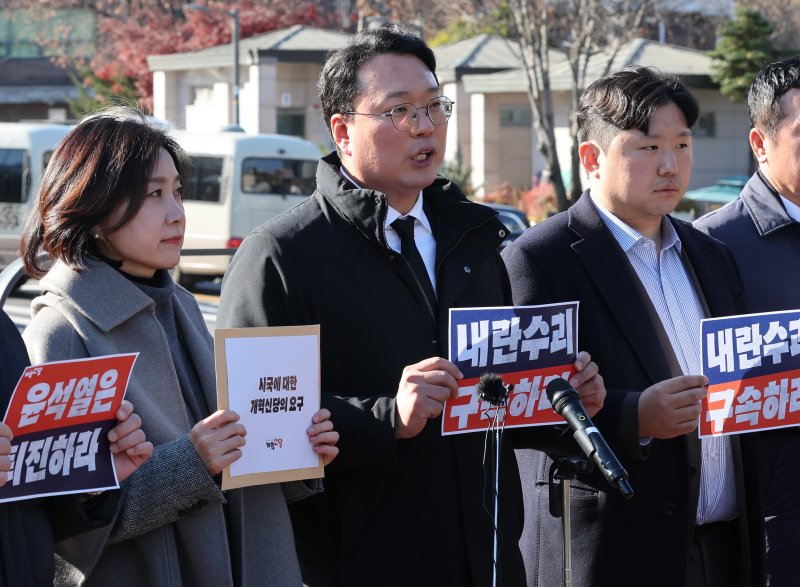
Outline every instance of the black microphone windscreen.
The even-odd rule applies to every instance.
[[[476,386],[476,392],[481,399],[492,405],[498,405],[502,403],[506,396],[507,392],[502,379],[499,375],[490,372],[486,372],[481,375],[478,383]]]

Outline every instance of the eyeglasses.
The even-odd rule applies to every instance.
[[[434,98],[425,106],[421,107],[417,107],[410,103],[405,103],[399,104],[393,107],[389,111],[382,113],[362,113],[351,111],[342,113],[348,115],[359,115],[389,117],[396,130],[403,132],[410,132],[418,123],[418,110],[425,110],[428,117],[434,125],[443,125],[447,123],[452,113],[454,102],[446,97],[440,96]]]

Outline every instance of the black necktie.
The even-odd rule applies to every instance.
[[[414,228],[415,218],[411,215],[404,218],[399,218],[393,221],[391,225],[397,233],[401,241],[401,254],[409,264],[429,303],[435,315],[436,301],[436,296],[433,288],[426,268],[420,253],[416,245],[414,235]]]

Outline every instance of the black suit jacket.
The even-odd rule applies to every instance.
[[[637,410],[640,393],[655,383],[672,377],[670,362],[659,337],[650,304],[631,265],[589,198],[588,192],[569,210],[533,227],[502,253],[511,277],[514,304],[521,305],[579,300],[579,348],[589,351],[599,367],[609,393],[603,409],[594,420],[626,467],[636,496],[627,502],[596,473],[573,482],[572,498],[573,580],[575,585],[660,585],[672,587],[683,585],[699,495],[700,445],[696,432],[670,440],[654,440],[645,448],[639,442]],[[551,460],[539,452],[518,451],[526,505],[525,531],[521,543],[530,585],[556,585],[561,579],[561,521],[548,514],[547,475]],[[730,253],[722,244],[678,220],[672,220],[711,316],[738,314],[743,288]],[[730,558],[742,561],[742,585],[759,585],[762,577],[762,527],[756,498],[753,450],[754,435],[733,439],[743,555]]]

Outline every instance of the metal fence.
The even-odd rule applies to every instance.
[[[4,306],[8,298],[14,289],[19,284],[27,278],[21,258],[17,258],[3,269],[0,273],[0,307]],[[224,255],[231,256],[236,253],[236,249],[226,248],[221,249],[185,249],[181,251],[181,256],[203,256]],[[42,254],[40,258],[41,262],[46,262],[50,257],[46,254]]]

